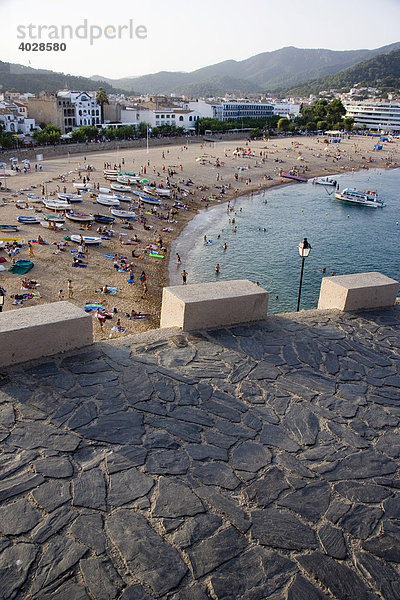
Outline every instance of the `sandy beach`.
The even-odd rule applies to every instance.
[[[166,187],[166,179],[170,173],[169,181],[176,195],[187,207],[177,209],[172,222],[168,222],[168,210],[158,209],[158,215],[151,214],[151,206],[138,207],[133,196],[133,209],[145,222],[134,221],[130,230],[119,217],[113,224],[114,235],[99,246],[89,246],[86,269],[73,267],[72,251],[77,250],[77,244],[68,241],[64,251],[58,251],[56,245],[72,234],[95,235],[100,224],[94,223],[90,232],[83,231],[78,223],[67,220],[61,231],[46,230],[40,225],[20,224],[18,234],[0,231],[0,240],[14,237],[26,241],[16,259],[32,260],[34,268],[25,275],[41,284],[36,289],[40,296],[15,305],[12,296],[27,293],[21,290],[22,276],[10,273],[11,262],[5,250],[0,250],[0,256],[7,260],[1,264],[7,269],[0,272],[0,283],[7,292],[4,310],[14,310],[40,303],[55,302],[62,296],[82,308],[89,302],[101,302],[106,311],[118,310],[102,327],[93,315],[94,338],[98,340],[122,334],[112,331],[118,317],[127,334],[157,328],[159,323],[162,287],[168,284],[168,266],[171,244],[194,215],[218,203],[277,185],[288,184],[291,180],[281,180],[279,169],[286,171],[295,168],[308,179],[370,167],[377,168],[400,166],[399,141],[384,144],[384,150],[372,151],[377,138],[354,135],[338,144],[324,143],[324,138],[306,136],[278,138],[248,142],[242,140],[214,142],[198,141],[190,137],[186,146],[167,145],[150,148],[148,155],[145,148],[107,152],[103,151],[46,160],[45,151],[41,170],[35,170],[35,162],[31,162],[32,171],[5,178],[8,190],[0,192],[0,225],[16,225],[18,216],[33,216],[38,208],[40,216],[51,212],[36,203],[24,210],[17,208],[16,201],[26,199],[29,192],[41,197],[43,186],[46,198],[55,199],[58,192],[76,193],[73,185],[87,175],[87,164],[93,169],[89,174],[91,184],[110,187],[103,174],[105,162],[123,172],[136,173],[151,182]],[[92,194],[85,192],[83,202],[71,205],[76,212],[108,214],[108,207],[98,205]],[[118,253],[134,264],[135,284],[127,283],[128,273],[117,272],[110,257]],[[156,244],[160,239],[164,258],[151,258],[146,250],[146,244]],[[125,315],[133,310],[147,313],[147,319],[129,320]],[[37,240],[39,234],[46,241],[46,245],[33,244],[33,256],[29,256],[28,240]],[[116,295],[110,295],[95,291],[105,285],[117,287]],[[148,292],[144,292],[140,277],[144,270]],[[68,278],[72,281],[72,298],[68,298]],[[139,240],[138,244],[125,244],[136,235]],[[121,203],[121,209],[128,210],[129,204]],[[173,199],[162,204],[173,207]],[[182,255],[182,270],[186,260]],[[241,147],[244,152],[235,153]]]

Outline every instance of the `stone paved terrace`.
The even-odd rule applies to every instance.
[[[400,599],[400,375],[400,308],[352,314],[316,311],[272,317],[262,324],[189,334],[166,330],[96,345],[86,350],[16,367],[2,376],[0,390],[0,433],[3,450],[0,461],[0,599],[5,600],[147,600],[158,598],[173,600],[379,600]]]

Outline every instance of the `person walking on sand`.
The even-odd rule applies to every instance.
[[[58,298],[61,302],[64,298],[63,293],[63,291],[64,290],[60,289],[58,294]]]
[[[181,259],[179,254],[177,253],[176,252],[177,264],[180,265],[181,263]]]
[[[72,280],[70,279],[68,279],[67,284],[68,293],[68,297],[69,299],[73,298],[73,291]]]
[[[29,257],[33,257],[34,255],[33,247],[31,243],[29,241],[28,245],[29,249]]]
[[[184,268],[182,272],[181,271],[182,279],[182,284],[185,285],[186,285],[187,279],[187,275],[188,275],[186,271],[185,270]]]

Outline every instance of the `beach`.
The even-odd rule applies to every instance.
[[[113,224],[114,235],[99,246],[89,246],[86,268],[73,267],[73,253],[79,245],[64,239],[72,235],[97,236],[98,223],[94,224],[90,232],[81,229],[81,224],[67,220],[61,231],[46,230],[40,225],[20,224],[16,234],[0,231],[0,239],[15,237],[26,242],[15,259],[31,260],[35,265],[25,276],[40,283],[35,290],[37,296],[15,305],[12,296],[26,294],[21,288],[22,277],[7,271],[12,262],[4,250],[0,250],[0,256],[7,260],[1,264],[7,269],[0,272],[0,284],[7,292],[4,310],[13,310],[38,304],[58,301],[62,297],[82,308],[88,303],[101,303],[105,310],[114,315],[101,326],[92,311],[95,340],[157,328],[159,324],[162,288],[169,283],[168,264],[174,261],[180,271],[185,269],[185,255],[178,267],[176,255],[171,256],[171,245],[195,214],[239,196],[250,196],[262,189],[294,182],[279,177],[279,171],[299,170],[299,175],[308,179],[372,167],[376,168],[399,166],[399,140],[384,144],[384,150],[372,151],[376,138],[353,135],[341,140],[340,144],[324,143],[324,138],[303,136],[251,141],[239,140],[211,142],[189,137],[185,146],[169,144],[150,148],[148,154],[145,147],[115,151],[90,152],[46,160],[46,153],[35,171],[35,162],[31,160],[31,171],[6,178],[8,190],[0,193],[0,224],[16,225],[18,216],[33,216],[40,205],[27,200],[27,192],[41,197],[44,186],[45,198],[57,199],[57,192],[75,193],[74,183],[82,182],[88,173],[92,186],[111,187],[102,174],[106,164],[123,172],[134,173],[151,183],[167,187],[167,176],[174,193],[182,205],[168,221],[169,211],[157,208],[158,215],[151,214],[151,204],[140,208],[134,201],[132,207],[138,217],[130,228],[118,217]],[[85,192],[82,202],[71,205],[75,212],[108,214],[108,207],[98,205],[92,194]],[[132,267],[135,283],[128,283],[129,273],[117,272],[111,259],[115,254],[125,256]],[[146,249],[148,244],[161,246],[163,258],[151,257]],[[145,313],[146,318],[131,320],[125,316],[133,310]],[[27,241],[37,239],[40,234],[47,245],[33,244],[30,256]],[[99,291],[105,285],[116,288],[115,295],[104,294]],[[17,200],[26,200],[31,208],[17,209]],[[124,332],[112,331],[119,317]],[[146,277],[147,292],[139,278],[144,270]],[[68,291],[68,279],[72,282],[72,298]],[[171,208],[174,204],[172,199],[162,203]],[[51,212],[42,207],[39,216]],[[122,203],[120,209],[127,210],[130,204]],[[139,243],[128,243],[136,235]],[[66,248],[59,246],[66,241]],[[190,271],[187,280],[190,285]]]

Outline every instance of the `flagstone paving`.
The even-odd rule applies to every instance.
[[[315,311],[271,317],[263,323],[188,334],[167,330],[97,344],[80,351],[10,368],[0,379],[0,600],[237,600],[400,600],[400,305],[392,309],[354,314]]]

